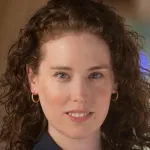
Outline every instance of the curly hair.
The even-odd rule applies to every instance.
[[[148,116],[150,113],[149,109],[150,89],[150,84],[148,81],[150,71],[145,68],[143,68],[146,72],[141,71],[140,60],[140,51],[142,47],[139,42],[139,37],[137,33],[133,31],[131,27],[125,24],[124,18],[116,14],[115,10],[102,2],[100,3],[88,0],[50,0],[47,5],[39,9],[28,22],[23,29],[21,29],[17,40],[10,48],[8,53],[6,70],[2,76],[0,82],[0,104],[4,106],[6,111],[3,120],[3,124],[0,135],[0,141],[6,144],[5,150],[31,150],[39,139],[43,131],[47,129],[47,120],[39,103],[37,104],[33,103],[31,99],[31,93],[26,71],[26,66],[28,65],[33,69],[35,74],[38,73],[38,68],[42,59],[42,55],[40,48],[43,42],[60,36],[67,32],[89,32],[105,40],[109,47],[111,56],[113,70],[116,82],[118,83],[118,89],[119,97],[116,102],[111,102],[108,114],[101,128],[102,132],[104,150],[117,150],[144,149],[144,147],[150,147],[150,131],[148,123]]]

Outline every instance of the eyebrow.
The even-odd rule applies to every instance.
[[[88,68],[88,72],[89,71],[100,69],[107,69],[111,68],[107,65],[98,65],[100,66],[95,66]],[[55,67],[51,67],[50,69],[59,70],[73,70],[73,68],[64,66],[53,66]]]

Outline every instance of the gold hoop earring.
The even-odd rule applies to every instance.
[[[37,95],[32,94],[31,96],[32,100],[34,103],[38,103],[40,100],[39,101],[39,96]]]
[[[111,97],[112,102],[113,101],[117,101],[119,96],[119,93],[117,92],[115,93],[114,94],[116,94],[116,97],[112,99]],[[113,95],[113,94],[112,94],[112,95]]]

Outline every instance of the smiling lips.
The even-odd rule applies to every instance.
[[[77,123],[82,122],[83,122],[89,119],[93,113],[93,112],[86,111],[82,110],[73,110],[69,111],[66,113],[70,119],[74,122],[79,122]]]

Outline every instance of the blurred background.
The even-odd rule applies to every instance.
[[[150,60],[149,62],[150,56],[150,0],[104,0],[106,3],[114,7],[118,13],[126,18],[126,22],[138,33],[143,37],[144,37],[143,46],[143,51],[141,51],[141,66],[145,68],[150,68]],[[143,71],[145,72],[144,69]],[[96,0],[98,1],[100,0]]]
[[[21,28],[22,28],[31,16],[38,8],[47,3],[47,0],[0,0],[0,75],[4,72],[6,61],[6,55],[9,48],[12,43],[14,42],[18,35],[20,27]],[[141,63],[143,67],[149,67],[150,49],[150,0],[102,0],[106,3],[110,5],[115,8],[118,13],[126,18],[126,22],[133,27],[133,29],[137,31],[139,34],[145,38],[144,47],[146,51],[141,53]],[[3,114],[3,110],[1,107],[0,109],[0,119]],[[97,1],[102,1],[100,0],[94,0]]]
[[[20,27],[21,29],[30,17],[38,8],[47,3],[48,0],[31,0],[33,1],[27,0],[0,0],[0,74],[4,71],[5,67],[6,57],[7,52],[10,46],[14,41],[17,37]],[[102,0],[106,3],[110,5],[115,8],[118,13],[126,18],[127,24],[131,25],[135,31],[136,30],[141,36],[145,37],[144,48],[147,52],[143,52],[146,56],[150,57],[150,5],[150,0]],[[145,57],[142,57],[143,64],[147,67],[149,66],[147,62],[149,58]],[[102,1],[100,0],[94,0],[97,1]]]

